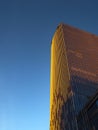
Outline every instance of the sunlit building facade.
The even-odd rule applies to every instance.
[[[98,125],[97,127],[98,122],[94,124],[94,122],[91,118],[90,120],[89,113],[86,117],[86,114],[81,114],[81,113],[85,113],[85,109],[87,113],[90,108],[86,109],[86,107],[89,102],[90,105],[90,101],[94,95],[95,95],[98,90],[98,37],[94,35],[80,30],[64,24],[60,24],[57,28],[52,40],[51,47],[51,69],[50,76],[51,74],[50,81],[50,130],[98,130]],[[97,122],[98,116],[98,113],[94,115],[97,115],[95,120]],[[98,111],[98,108],[96,104],[96,108],[94,110]],[[97,100],[96,98],[95,105],[97,101],[98,99]]]

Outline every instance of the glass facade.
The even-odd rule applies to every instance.
[[[57,28],[57,29],[53,37],[51,45],[51,63],[50,94],[50,130],[98,130],[98,100],[96,100],[90,108],[85,110],[86,104],[90,101],[92,97],[98,90],[98,41],[98,37],[67,25],[60,24]],[[93,112],[96,110],[96,113]]]
[[[88,130],[97,130],[98,128],[98,104],[97,106],[98,98],[98,91],[89,101],[85,106],[79,113],[77,117],[78,127],[80,130],[85,130],[83,129]]]

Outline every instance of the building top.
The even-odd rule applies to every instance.
[[[78,32],[82,33],[86,35],[90,35],[94,37],[98,38],[98,36],[94,34],[90,33],[92,32],[87,32],[85,29],[85,31],[76,27],[74,27],[70,25],[62,23],[61,23],[57,26],[56,30],[57,29],[61,26],[64,28],[68,29],[69,30],[73,30],[77,32],[78,34]]]
[[[58,33],[58,37],[60,34],[60,32],[63,32],[62,33],[64,40],[66,51],[66,55],[68,60],[68,64],[69,68],[70,76],[75,75],[77,75],[87,79],[90,80],[98,82],[98,36],[95,35],[84,31],[68,25],[64,24],[60,24],[57,28],[56,32]],[[61,31],[59,30],[63,30]]]

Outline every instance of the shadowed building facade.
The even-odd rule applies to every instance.
[[[84,117],[83,113],[81,117],[82,110],[84,113],[84,108],[86,108],[88,102],[89,103],[92,97],[98,90],[98,37],[94,35],[80,30],[64,24],[60,24],[57,28],[52,40],[51,47],[51,67],[50,88],[50,130],[98,130],[98,126],[94,124],[94,122],[98,122],[98,112],[97,113],[97,116],[95,121],[89,118],[90,117],[86,114],[84,114],[85,115],[87,116]],[[98,108],[96,105],[96,110],[97,112]],[[97,98],[95,102],[97,102],[98,104],[97,100],[98,100]]]

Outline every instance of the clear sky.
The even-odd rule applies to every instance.
[[[62,22],[79,28],[98,35],[98,0],[0,0],[0,130],[49,130],[49,103],[50,81],[50,50],[51,40],[56,28],[58,24]]]

